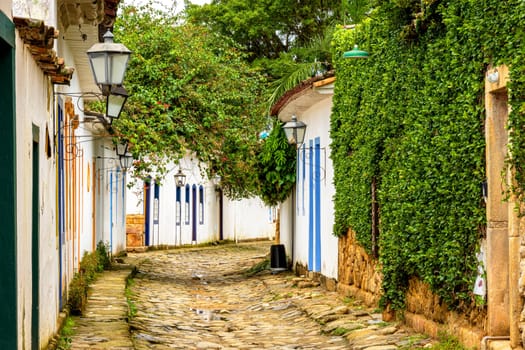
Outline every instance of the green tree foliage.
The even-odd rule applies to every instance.
[[[124,116],[113,123],[118,136],[130,142],[136,162],[136,175],[140,177],[154,176],[162,177],[170,160],[177,161],[188,151],[193,152],[197,158],[207,164],[209,175],[219,173],[222,178],[222,185],[226,195],[233,197],[249,195],[255,185],[251,175],[258,135],[266,124],[263,102],[265,80],[245,63],[244,56],[229,39],[200,26],[180,23],[178,18],[161,13],[149,5],[141,8],[129,6],[123,8],[115,27],[116,38],[133,51],[126,77],[125,85],[130,95]]]
[[[327,73],[333,69],[331,57],[331,47],[330,45],[334,29],[328,26],[325,31],[312,38],[305,46],[293,49],[291,53],[282,53],[278,59],[274,60],[268,67],[276,79],[271,82],[269,86],[272,93],[268,100],[268,104],[269,108],[285,93],[295,87],[303,81],[309,78]]]
[[[283,128],[281,121],[275,121],[272,130],[267,138],[261,141],[262,143],[261,149],[258,155],[258,178],[259,185],[258,194],[265,204],[269,206],[275,206],[281,203],[288,198],[295,183],[296,179],[295,169],[296,165],[296,150],[294,146],[289,144]]]
[[[259,58],[265,58],[276,59],[282,52],[287,52],[293,47],[300,47],[305,45],[314,37],[320,33],[328,26],[332,26],[334,18],[341,12],[341,0],[335,0],[322,1],[318,0],[305,0],[298,2],[294,0],[266,0],[262,1],[240,0],[215,0],[209,4],[201,6],[189,6],[187,10],[188,20],[193,23],[204,24],[214,31],[231,38],[243,48],[250,56],[250,61]]]
[[[285,92],[306,79],[332,70],[330,44],[335,26],[339,24],[359,23],[367,14],[371,6],[369,0],[332,0],[328,1],[310,0],[302,1],[280,0],[251,1],[247,0],[217,0],[203,6],[187,4],[186,17],[189,22],[202,24],[228,37],[239,45],[247,53],[252,66],[260,68],[266,75],[271,83],[271,94],[268,101],[270,107]]]
[[[289,144],[281,122],[275,119],[273,127],[268,137],[261,141],[262,145],[257,158],[258,189],[257,194],[267,206],[277,206],[287,199],[294,187],[296,180],[296,150],[295,145]],[[278,245],[280,242],[280,211],[277,209],[276,229],[275,240]]]

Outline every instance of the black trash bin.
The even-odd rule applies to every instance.
[[[276,272],[288,270],[285,251],[285,246],[282,244],[271,245],[271,255],[270,268],[272,272]]]

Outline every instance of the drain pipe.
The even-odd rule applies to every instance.
[[[487,344],[489,341],[506,340],[510,340],[510,336],[484,336],[481,341],[481,345],[480,350],[488,350],[487,345]]]

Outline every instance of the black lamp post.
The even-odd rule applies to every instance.
[[[303,143],[306,129],[306,124],[300,121],[298,121],[296,116],[292,114],[291,120],[283,125],[284,130],[289,143],[291,144],[295,144],[299,145]]]

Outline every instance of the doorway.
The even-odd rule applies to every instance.
[[[39,128],[33,125],[32,170],[32,255],[32,295],[31,346],[33,350],[40,350],[39,328],[39,301],[40,279],[39,268],[39,246],[39,231],[40,216],[39,205],[39,166]]]
[[[316,272],[321,272],[321,199],[321,155],[320,138],[316,136],[315,140],[310,140],[308,151],[309,153],[309,192],[309,236],[308,259],[308,265],[310,270]]]

